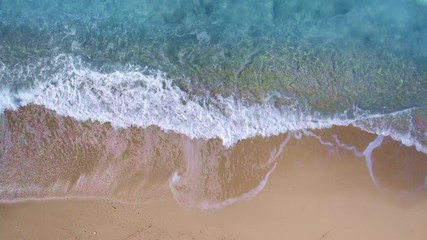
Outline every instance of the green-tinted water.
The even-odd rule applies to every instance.
[[[124,1],[100,0],[57,1],[1,0],[0,5],[0,59],[4,67],[0,79],[3,85],[16,90],[29,85],[35,80],[48,81],[50,74],[62,70],[58,68],[45,70],[50,64],[49,59],[60,54],[69,54],[80,58],[94,70],[108,72],[123,69],[127,63],[164,71],[185,90],[200,94],[206,89],[214,94],[246,96],[257,102],[263,102],[267,93],[277,91],[293,100],[277,98],[277,104],[294,104],[297,100],[300,105],[309,106],[316,110],[333,113],[355,105],[367,110],[387,112],[413,107],[427,106],[427,18],[427,4],[421,0],[365,1],[313,0],[309,1],[251,0],[199,0],[187,1],[165,0]]]

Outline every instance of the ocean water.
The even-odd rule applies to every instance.
[[[67,197],[109,197],[130,201],[172,194],[185,208],[216,209],[255,196],[263,189],[288,143],[306,137],[318,140],[329,151],[337,148],[365,161],[373,183],[379,190],[399,188],[398,192],[423,192],[427,184],[424,167],[406,167],[427,165],[427,8],[426,0],[357,1],[353,0],[216,0],[123,0],[79,0],[73,1],[33,0],[0,0],[0,106],[2,125],[0,135],[0,200],[10,201],[34,198]],[[375,166],[387,169],[387,153],[396,167],[395,180],[381,181]],[[356,136],[371,136],[349,144],[328,130],[338,128],[342,132],[357,130]],[[134,167],[138,170],[126,177],[125,173]]]

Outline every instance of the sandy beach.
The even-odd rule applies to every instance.
[[[337,134],[342,143],[350,144],[357,149],[362,149],[376,137],[353,128],[336,128],[314,133],[317,137],[302,137],[297,140],[290,140],[279,153],[276,148],[287,139],[286,135],[274,137],[264,143],[261,138],[240,143],[231,150],[236,171],[232,171],[233,167],[228,167],[228,171],[221,173],[221,168],[210,168],[224,175],[234,174],[229,182],[222,186],[220,195],[202,195],[211,200],[211,209],[199,209],[198,200],[203,199],[201,193],[205,193],[190,181],[184,186],[171,187],[172,170],[153,167],[158,180],[147,180],[143,189],[131,185],[145,177],[124,180],[122,176],[111,195],[102,198],[102,190],[91,199],[68,197],[80,185],[79,180],[56,200],[33,200],[0,204],[0,239],[166,239],[327,239],[424,239],[426,235],[427,205],[425,193],[411,190],[423,176],[424,155],[420,155],[419,164],[404,164],[402,156],[397,160],[389,157],[387,166],[380,163],[385,160],[377,152],[373,169],[379,189],[370,175],[365,158],[355,155],[352,151],[336,147],[325,146],[331,133]],[[145,200],[144,191],[152,195],[152,188],[173,189],[177,192],[163,192]],[[246,171],[245,166],[252,168],[268,164],[272,158],[275,164],[265,169],[261,167],[246,175],[238,175]],[[203,142],[192,142],[193,149],[203,149]],[[249,155],[255,165],[244,164]],[[398,145],[391,142],[387,148],[399,149]],[[254,192],[260,182],[266,182],[258,192]],[[203,181],[196,171],[189,175]],[[94,168],[84,171],[98,176]],[[259,161],[258,166],[255,160],[262,156],[271,156]],[[406,171],[402,176],[412,176],[398,178],[396,173]],[[258,146],[257,154],[249,154]],[[163,167],[161,160],[154,160]],[[203,170],[205,176],[212,174]],[[192,191],[182,190],[185,186]],[[201,161],[207,165],[211,161]],[[92,194],[98,193],[88,188]],[[137,197],[132,190],[137,190]],[[100,167],[94,163],[93,168]],[[72,128],[77,136],[76,128]],[[216,186],[208,182],[208,186]],[[51,197],[55,199],[55,191]]]
[[[426,201],[409,206],[400,206],[381,198],[376,190],[367,181],[363,181],[363,173],[354,179],[360,183],[365,183],[365,187],[355,187],[343,190],[345,184],[322,184],[321,179],[328,176],[316,176],[302,184],[294,184],[290,187],[280,188],[280,181],[285,179],[278,170],[272,177],[271,181],[260,195],[249,201],[237,204],[218,211],[210,212],[197,212],[184,210],[172,199],[157,202],[135,205],[103,200],[79,200],[35,201],[13,204],[2,204],[0,208],[0,225],[1,239],[148,239],[423,239],[427,232],[425,225],[427,213]]]
[[[427,0],[117,0],[0,0],[0,240],[329,240],[427,240],[427,43]]]

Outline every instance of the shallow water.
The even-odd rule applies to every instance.
[[[414,107],[426,107],[427,48],[423,42],[427,35],[426,27],[427,5],[424,0],[360,1],[313,0],[307,1],[279,1],[275,0],[251,1],[232,0],[160,1],[75,1],[71,3],[62,1],[2,0],[0,11],[0,80],[3,92],[9,94],[12,102],[3,99],[2,107],[20,106],[24,104],[22,92],[34,92],[58,81],[57,77],[66,78],[71,76],[70,63],[57,60],[58,56],[66,55],[77,69],[85,68],[97,73],[110,73],[118,71],[126,74],[137,65],[141,68],[137,72],[145,73],[144,67],[154,72],[161,71],[183,90],[199,96],[208,93],[214,95],[237,96],[257,102],[263,102],[269,93],[278,92],[277,104],[294,105],[303,111],[307,106],[310,110],[333,114],[355,106],[377,113],[388,113]],[[96,79],[97,84],[103,84],[102,79]]]
[[[281,173],[291,172],[300,174],[300,178],[310,178],[325,171],[332,171],[333,177],[325,182],[343,180],[347,182],[349,189],[356,187],[366,188],[366,181],[377,188],[378,196],[385,195],[394,202],[412,204],[425,199],[427,188],[427,155],[390,138],[365,132],[355,127],[336,127],[320,130],[310,130],[294,131],[266,138],[258,137],[242,140],[229,148],[225,147],[219,139],[191,139],[184,135],[171,132],[165,132],[157,127],[115,129],[111,125],[88,121],[82,122],[69,117],[62,117],[41,106],[31,105],[16,111],[7,111],[2,119],[2,135],[0,146],[2,161],[0,171],[1,201],[19,201],[29,199],[84,198],[105,198],[134,203],[173,198],[182,206],[189,209],[210,210],[220,209],[231,204],[251,199],[260,193],[268,182],[270,176],[281,163]],[[365,187],[360,186],[345,177],[354,167],[355,174],[364,174]],[[285,181],[281,185],[291,187],[294,183]]]

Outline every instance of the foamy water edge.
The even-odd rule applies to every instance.
[[[353,112],[353,117],[349,118],[347,112],[338,113],[333,116],[326,116],[306,110],[302,110],[294,105],[277,108],[270,100],[271,96],[267,96],[264,104],[249,104],[235,97],[219,97],[201,96],[194,98],[176,86],[161,72],[155,72],[142,68],[130,66],[124,71],[117,71],[109,73],[96,72],[83,64],[80,58],[67,55],[59,55],[50,63],[59,70],[46,74],[46,78],[37,80],[30,89],[20,90],[14,92],[9,89],[2,89],[0,99],[0,110],[9,109],[15,110],[22,106],[30,104],[42,105],[60,115],[69,116],[82,121],[98,121],[102,123],[110,122],[115,128],[126,128],[131,126],[146,127],[155,125],[167,131],[169,130],[187,135],[191,138],[211,139],[220,138],[225,146],[230,147],[240,140],[258,136],[268,137],[291,131],[328,128],[334,126],[354,126],[366,131],[380,135],[389,136],[407,146],[415,146],[417,150],[427,154],[427,147],[419,141],[419,137],[427,138],[426,133],[422,134],[412,126],[411,117],[411,112],[417,109],[410,109],[384,115],[374,114],[356,108],[348,110]],[[387,119],[402,117],[406,132],[397,131]],[[4,74],[7,70],[3,63],[0,73]]]

